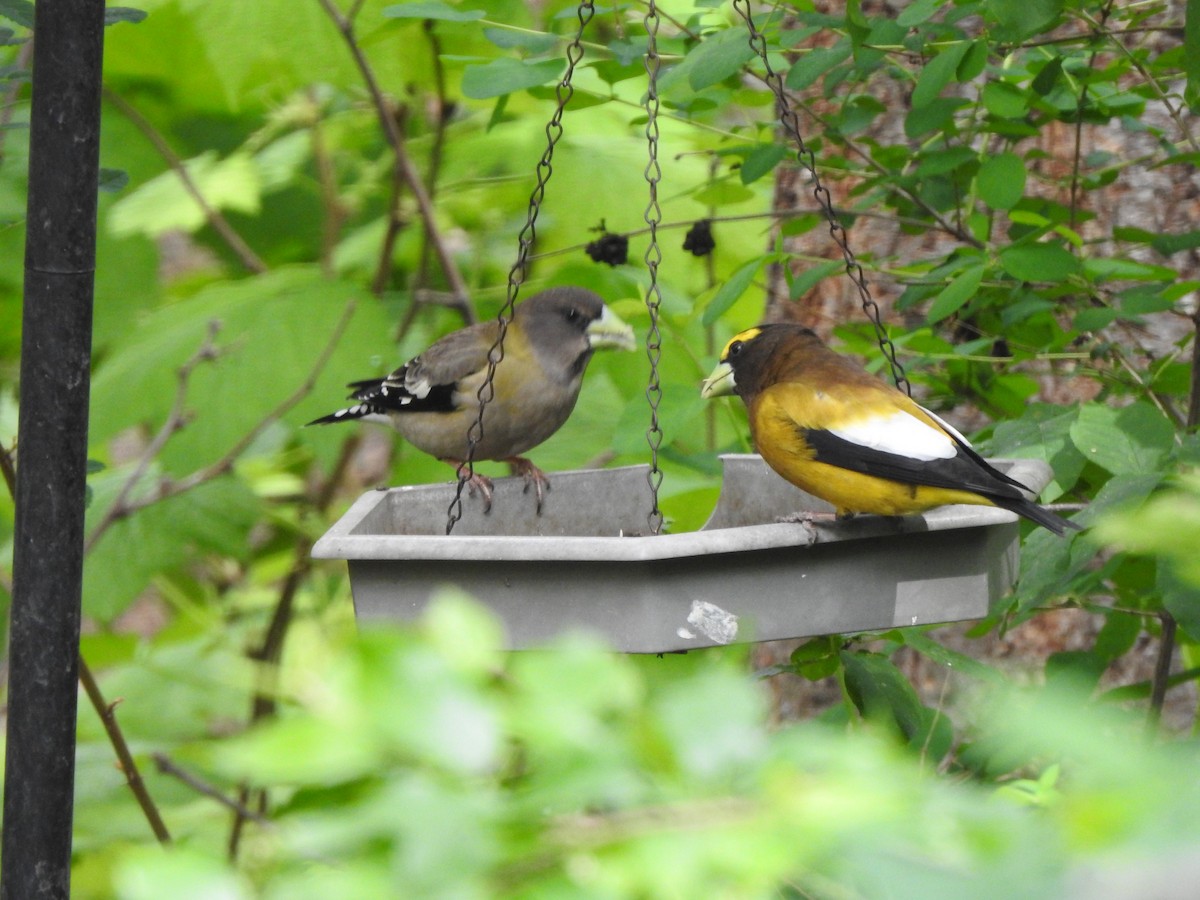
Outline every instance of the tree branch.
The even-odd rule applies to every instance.
[[[295,542],[293,564],[280,589],[279,597],[261,644],[247,655],[260,664],[258,684],[253,697],[250,719],[251,725],[276,713],[275,683],[288,628],[291,624],[297,591],[312,569],[311,542],[302,532]],[[339,457],[329,477],[313,499],[312,508],[314,512],[325,513],[332,502],[338,487],[361,441],[360,435],[353,435],[343,443]],[[246,821],[256,818],[241,811],[248,809],[254,791],[247,783],[239,787],[235,814],[227,844],[227,853],[231,860],[237,858]],[[266,807],[266,792],[260,790],[258,801],[260,808]]]
[[[115,107],[138,128],[165,160],[179,178],[186,192],[199,205],[207,222],[225,242],[246,269],[254,273],[265,273],[269,268],[248,245],[217,209],[211,206],[188,171],[183,161],[174,151],[159,132],[130,103],[105,86],[102,90],[105,99]]]
[[[131,488],[128,483],[122,491],[124,502],[113,504],[89,537],[86,547],[89,551],[109,527],[142,509],[169,498],[180,495],[231,471],[238,459],[268,427],[288,413],[310,393],[341,338],[356,306],[355,301],[349,301],[322,351],[303,382],[286,398],[256,424],[222,457],[209,465],[177,481],[164,479],[153,494],[139,500],[130,499]],[[159,452],[166,439],[186,424],[182,416],[173,412],[158,434],[162,438],[154,452]],[[177,393],[176,409],[180,408],[186,393],[186,383],[182,383]],[[147,466],[150,455],[146,454],[143,458]],[[145,466],[141,460],[138,467],[144,471]]]
[[[164,845],[172,843],[171,836],[154,802],[149,794],[115,716],[115,703],[107,703],[90,669],[80,653],[78,662],[79,678],[92,705],[99,717],[117,756],[118,762],[129,786],[159,842]]]
[[[388,143],[394,154],[394,185],[402,180],[413,194],[428,238],[432,244],[465,321],[472,324],[477,319],[470,303],[466,285],[437,226],[435,213],[430,195],[407,152],[405,139],[396,120],[393,108],[378,84],[373,71],[355,36],[353,17],[359,9],[359,4],[354,4],[349,15],[343,15],[330,0],[318,0],[342,36],[359,70],[374,106]],[[389,234],[399,222],[397,205],[393,202],[389,215]],[[382,290],[380,275],[383,271],[377,273],[373,288],[379,294]],[[381,266],[390,264],[390,252],[386,261],[381,258]]]
[[[178,766],[165,753],[154,753],[152,757],[159,772],[176,778],[198,793],[215,800],[244,818],[252,820],[260,824],[271,824],[267,818],[243,806],[233,799],[228,797],[217,788]]]
[[[214,341],[221,325],[215,320],[210,322],[206,336],[200,347],[178,370],[176,392],[172,407],[164,423],[145,449],[114,501],[88,537],[84,549],[85,555],[91,551],[100,538],[116,521],[129,515],[135,507],[129,502],[133,491],[170,438],[187,424],[186,402],[188,387],[192,373],[201,363],[216,359],[220,353]]]

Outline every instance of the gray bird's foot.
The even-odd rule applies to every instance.
[[[493,487],[493,483],[491,479],[478,473],[474,473],[467,481],[468,490],[470,495],[474,496],[477,490],[482,495],[484,502],[484,515],[489,514],[492,507]]]
[[[491,479],[477,472],[473,472],[465,481],[469,495],[473,496],[478,492],[482,496],[484,503],[484,515],[491,513],[493,492],[494,487]],[[462,468],[463,462],[452,458],[443,458],[442,461],[455,467],[457,471]]]
[[[528,493],[530,486],[534,488],[536,496],[536,514],[541,515],[545,493],[550,490],[550,482],[546,474],[527,459],[519,457],[513,457],[505,460],[508,464],[513,475],[523,477],[526,482],[524,492]]]

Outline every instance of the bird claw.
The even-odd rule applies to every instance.
[[[506,460],[513,475],[523,477],[525,481],[524,493],[528,493],[531,487],[535,488],[536,500],[536,514],[540,516],[543,506],[544,496],[550,489],[550,482],[547,476],[529,460],[519,457],[514,457]]]
[[[815,523],[829,523],[842,521],[849,517],[830,512],[826,512],[807,510],[801,510],[787,515],[776,517],[776,523],[799,524],[811,525]]]
[[[477,492],[482,495],[484,503],[483,514],[487,514],[491,512],[494,486],[491,479],[473,470],[467,478],[461,478],[464,473],[460,471],[460,478],[467,487],[469,495],[473,497]],[[463,465],[462,461],[451,458],[445,458],[441,460],[461,471]]]
[[[484,502],[484,515],[489,514],[492,508],[493,486],[491,479],[478,473],[474,473],[467,481],[468,490],[470,495],[474,496],[477,490],[482,495]]]
[[[819,535],[816,527],[816,523],[827,524],[843,521],[846,517],[836,513],[805,510],[776,518],[776,523],[799,524],[805,528],[808,546],[812,546],[817,543]]]

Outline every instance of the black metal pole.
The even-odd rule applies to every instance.
[[[13,604],[11,613],[9,698],[0,869],[0,899],[69,898],[87,433],[95,248],[104,0],[39,0],[35,7],[32,100],[18,440]]]

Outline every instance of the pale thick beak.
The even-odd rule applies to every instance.
[[[600,317],[591,323],[586,330],[590,346],[594,349],[610,349],[633,350],[636,346],[636,339],[632,328],[622,320],[605,304]]]
[[[705,399],[733,395],[735,391],[735,381],[733,369],[726,361],[718,364],[704,381],[701,390],[701,397]]]

